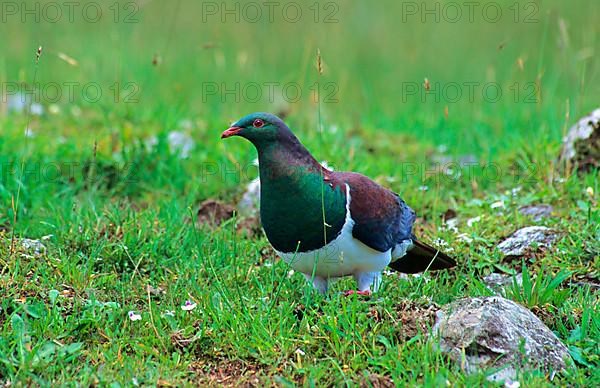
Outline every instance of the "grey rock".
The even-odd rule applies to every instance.
[[[519,212],[523,215],[531,217],[535,221],[540,221],[544,218],[550,217],[553,210],[554,210],[551,205],[543,204],[539,204],[537,205],[529,205],[523,206],[519,208]]]
[[[475,155],[469,154],[462,155],[455,157],[445,154],[433,154],[430,159],[433,164],[436,168],[442,172],[451,174],[455,173],[447,170],[451,170],[459,168],[461,169],[467,167],[475,165],[479,162]]]
[[[462,155],[458,157],[458,162],[461,167],[466,167],[474,165],[478,163],[478,159],[475,155],[469,154],[465,154],[467,155]]]
[[[34,239],[23,238],[22,240],[21,238],[21,244],[24,249],[29,250],[36,254],[39,254],[45,251],[46,247],[44,245],[40,240]]]
[[[497,273],[491,273],[483,278],[484,283],[492,290],[496,292],[501,292],[507,287],[511,287],[513,284],[513,282],[516,282],[518,286],[522,286],[522,274],[520,273],[514,276],[514,277],[510,275]]]
[[[494,368],[498,370],[487,378],[493,381],[500,381],[515,378],[517,370],[524,368],[537,368],[552,374],[573,365],[568,349],[550,329],[531,312],[519,304],[500,297],[484,297],[482,298],[465,298],[446,306],[438,311],[434,331],[438,335],[440,350],[460,365],[468,373]]]
[[[550,247],[557,238],[558,234],[555,230],[541,226],[529,226],[518,230],[496,247],[506,256],[522,256],[526,254],[528,249],[535,244],[539,247]]]
[[[31,253],[35,256],[39,256],[45,253],[46,249],[45,245],[39,240],[35,239],[32,239],[24,238],[20,240],[21,245],[23,249]]]
[[[582,118],[573,126],[569,130],[563,141],[560,158],[561,162],[576,166],[579,171],[588,171],[600,167],[600,108],[593,110],[589,115]]]

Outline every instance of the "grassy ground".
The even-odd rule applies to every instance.
[[[59,21],[46,1],[29,17],[3,8],[0,66],[3,100],[0,118],[0,224],[0,381],[39,385],[70,383],[132,385],[238,384],[257,381],[278,384],[380,384],[392,379],[397,385],[483,385],[485,374],[466,376],[425,337],[434,307],[467,296],[492,295],[481,280],[489,272],[518,273],[524,263],[537,282],[545,285],[562,270],[570,274],[559,288],[540,287],[531,294],[516,286],[505,295],[533,309],[569,348],[578,366],[549,383],[542,371],[524,371],[518,378],[525,386],[561,385],[592,386],[600,382],[600,319],[598,297],[600,240],[597,171],[581,175],[555,172],[561,137],[570,123],[599,105],[599,9],[587,1],[491,2],[504,15],[496,21],[492,10],[484,17],[481,3],[470,20],[465,7],[458,20],[443,1],[433,16],[420,15],[421,2],[340,2],[319,4],[300,2],[274,8],[272,22],[265,7],[257,23],[255,11],[241,5],[228,17],[221,2],[178,1],[125,3],[97,2],[103,18],[93,23],[93,10],[74,9],[71,22],[65,6]],[[274,254],[263,235],[240,231],[234,218],[215,228],[194,222],[199,203],[210,197],[234,203],[255,176],[255,151],[244,141],[219,142],[220,132],[241,115],[260,110],[286,113],[289,124],[314,154],[337,169],[362,171],[400,194],[419,214],[418,234],[445,247],[461,263],[456,270],[406,279],[393,274],[385,276],[382,291],[371,299],[342,298],[338,291],[354,286],[350,280],[339,281],[327,297],[317,295]],[[523,260],[505,261],[494,246],[521,226],[542,224],[561,231],[558,243]],[[539,203],[553,205],[553,217],[536,222],[518,213],[519,206]],[[195,145],[186,158],[169,147],[169,134],[174,130],[191,137]],[[21,111],[16,90],[33,88],[39,94]],[[457,212],[459,234],[445,226],[441,217],[449,208]],[[46,249],[38,253],[22,247],[21,238],[42,239]],[[474,165],[454,165],[449,176],[439,164],[463,160]],[[315,66],[318,47],[325,64],[321,76]],[[37,46],[44,47],[38,65],[34,59]],[[190,311],[183,310],[186,300],[197,305]],[[131,321],[129,311],[142,317]]]

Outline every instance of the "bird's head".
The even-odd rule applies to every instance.
[[[245,116],[233,124],[226,130],[222,133],[221,138],[227,138],[233,136],[240,136],[247,139],[256,145],[276,141],[285,132],[289,132],[289,130],[283,121],[276,116],[272,114],[261,112],[257,112]]]

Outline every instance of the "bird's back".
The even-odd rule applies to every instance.
[[[404,202],[397,194],[383,187],[364,175],[351,172],[333,172],[329,175],[334,187],[347,184],[350,189],[350,211],[353,222],[354,220],[353,236],[368,246],[381,252],[394,248],[398,243],[411,238],[413,224],[415,220],[415,212],[409,207]]]

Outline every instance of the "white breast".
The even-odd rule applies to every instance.
[[[350,212],[350,203],[351,199],[349,187],[346,183],[346,213],[345,222],[339,235],[322,248],[306,252],[289,253],[277,252],[294,270],[302,273],[327,278],[343,276],[366,272],[381,272],[391,261],[391,249],[385,252],[380,252],[369,247],[352,236],[352,229],[354,225]]]

